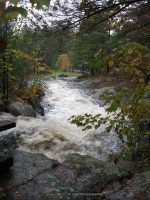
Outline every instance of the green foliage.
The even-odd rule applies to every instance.
[[[0,72],[1,84],[2,85],[1,89],[1,93],[4,93],[3,95],[3,99],[9,98],[16,98],[22,100],[27,100],[27,99],[29,92],[29,83],[39,81],[39,79],[37,79],[37,74],[42,73],[46,73],[49,71],[49,67],[45,64],[43,59],[42,56],[43,52],[40,48],[40,47],[35,46],[34,40],[32,43],[32,37],[33,32],[28,30],[21,30],[23,31],[19,33],[12,37],[9,36],[7,39],[7,47],[5,50],[4,55],[0,56],[0,61],[1,68]],[[5,78],[3,77],[4,73],[5,71]],[[6,34],[9,34],[8,30]],[[3,91],[4,89],[7,94]],[[15,41],[15,45],[14,47],[14,43]],[[4,66],[4,62],[5,60],[5,64]],[[5,80],[5,82],[2,81]]]
[[[37,8],[40,8],[44,5],[48,7],[50,3],[50,0],[31,0],[29,1],[33,4],[31,5],[37,4]]]
[[[49,67],[45,64],[43,59],[42,56],[42,52],[40,48],[36,46],[35,46],[34,42],[32,42],[28,39],[29,36],[33,36],[32,35],[28,35],[28,37],[27,37],[26,32],[22,32],[21,34],[18,34],[18,39],[16,45],[16,46],[13,50],[12,48],[13,58],[13,76],[17,79],[15,80],[19,80],[17,84],[18,86],[16,87],[20,88],[24,88],[24,90],[27,86],[28,82],[36,82],[37,80],[37,74],[49,72]],[[28,41],[26,44],[26,38]],[[30,33],[31,34],[29,31],[28,34]]]
[[[16,4],[20,1],[18,0],[10,0],[10,3],[16,5],[18,5]]]
[[[16,42],[18,38],[19,38],[17,34],[13,28],[11,23],[15,18],[16,20],[20,14],[23,17],[27,17],[28,13],[27,10],[22,7],[18,7],[19,0],[12,0],[8,1],[9,5],[6,5],[7,1],[3,0],[4,1],[0,0],[0,30],[1,28],[0,37],[0,59],[1,59],[0,63],[2,67],[1,68],[0,74],[1,82],[2,97],[4,101],[9,99],[9,91],[13,91],[16,90],[17,81],[15,80],[18,75],[22,73],[19,72],[25,72],[30,71],[31,75],[30,76],[32,75],[32,71],[34,71],[34,73],[41,71],[39,72],[47,71],[47,66],[42,62],[41,58],[36,55],[33,56],[33,58],[26,52],[14,48],[17,42]],[[32,1],[29,1],[33,4],[37,4],[37,8],[41,8],[43,5],[48,6],[50,1],[48,0],[38,1],[40,0],[36,0]],[[32,65],[29,70],[27,69],[22,70],[21,66],[19,66],[20,69],[17,71],[16,69],[19,62],[22,66],[22,64],[25,63],[25,67],[29,59]],[[24,79],[20,81],[21,88],[23,84],[29,80],[29,75],[28,73],[23,73],[19,78],[24,77],[22,78]],[[19,58],[25,59],[27,60],[21,63],[21,59]],[[17,64],[14,62],[18,60]],[[17,27],[18,28],[21,26]]]
[[[128,43],[124,45],[120,48],[117,51],[114,56],[115,64],[115,65],[119,67],[119,71],[120,69],[122,72],[127,74],[131,76],[132,77],[132,81],[141,83],[141,85],[144,81],[147,85],[149,83],[150,79],[150,55],[149,50],[146,46],[142,46],[141,44],[136,43],[132,42],[134,43]]]
[[[7,7],[6,6],[6,2],[1,0],[0,3],[0,18],[1,18],[5,21],[7,22],[12,20],[18,17],[19,14],[24,17],[27,17],[28,12],[27,11],[27,10],[22,7],[18,7],[17,5],[19,2],[19,0],[11,0],[9,1],[10,3],[15,5],[16,6],[10,5]],[[36,4],[38,9],[42,7],[44,5],[48,7],[50,3],[50,0],[30,0],[30,1],[34,7],[35,3]]]
[[[70,120],[72,124],[76,124],[79,127],[83,127],[82,131],[83,129],[83,131],[93,128],[97,129],[98,128],[99,128],[102,123],[102,122],[99,117],[100,117],[100,114],[93,116],[89,114],[86,113],[85,115],[71,116],[72,117],[68,120]]]
[[[148,48],[142,46],[142,45],[134,43],[129,43],[124,45],[115,52],[114,58],[119,58],[114,61],[119,69],[123,74],[127,74],[130,78],[128,87],[121,88],[116,94],[109,93],[105,93],[99,97],[104,101],[104,106],[106,106],[107,117],[101,117],[101,115],[97,115],[93,116],[88,114],[77,116],[72,116],[70,119],[71,123],[75,124],[78,126],[83,127],[83,130],[94,128],[96,129],[105,123],[107,131],[115,130],[124,145],[122,152],[134,152],[140,145],[145,144],[145,139],[146,135],[149,135],[149,131],[140,128],[143,122],[148,122],[150,119],[150,81],[149,76],[150,64],[150,56]]]
[[[28,16],[27,15],[27,10],[21,7],[12,6],[8,6],[10,7],[7,7],[3,13],[2,17],[5,21],[9,21],[18,17],[18,14],[22,15],[24,17]]]
[[[72,53],[72,58],[73,64],[74,66],[78,66],[82,69],[85,68],[89,70],[93,69],[99,73],[103,70],[103,71],[107,71],[106,70],[107,63],[105,57],[108,56],[108,50],[107,50],[109,45],[107,44],[108,38],[108,32],[104,24],[104,23],[99,24],[95,29],[88,32],[84,31],[99,20],[102,19],[102,15],[97,15],[93,17],[84,21],[80,24],[80,30],[82,34],[78,36],[78,38],[74,40],[74,42],[71,49]]]

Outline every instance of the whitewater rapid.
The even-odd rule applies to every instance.
[[[59,160],[60,162],[64,160],[67,154],[72,153],[78,153],[84,155],[89,155],[100,160],[106,160],[110,154],[115,154],[118,150],[118,140],[115,133],[112,131],[111,133],[107,133],[104,126],[100,127],[99,129],[95,130],[94,129],[82,132],[82,129],[71,124],[68,120],[72,115],[76,115],[88,113],[91,114],[96,114],[100,113],[103,117],[107,115],[104,108],[99,106],[99,104],[94,101],[93,97],[85,92],[81,89],[70,84],[70,82],[65,80],[54,80],[48,81],[46,83],[45,95],[43,99],[42,104],[45,110],[45,116],[36,118],[25,117],[21,116],[16,118],[17,126],[15,130],[18,139],[19,149],[31,152],[38,153],[42,153],[49,157],[49,158]],[[7,119],[13,117],[7,114],[3,116],[5,118],[7,115]]]

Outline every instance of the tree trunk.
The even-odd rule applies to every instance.
[[[109,73],[110,69],[109,70],[109,65],[107,63],[107,73]]]
[[[2,81],[3,95],[3,99],[5,102],[6,96],[6,69],[5,62],[4,60],[3,73]]]
[[[83,63],[82,70],[82,74],[84,77],[85,73],[85,67]]]
[[[95,76],[95,69],[93,68],[91,68],[91,76]]]
[[[6,27],[4,35],[4,40],[6,41],[6,45],[3,55],[3,76],[2,80],[3,79],[2,83],[3,87],[3,101],[8,101],[8,89],[9,91],[8,84],[9,80],[8,71],[6,59],[5,51],[7,48],[7,43],[8,37],[7,33],[8,29],[7,23],[6,22],[6,26],[5,29]]]

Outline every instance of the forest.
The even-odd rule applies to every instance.
[[[24,160],[31,157],[30,153],[41,153],[52,159],[57,160],[62,164],[52,161],[51,167],[53,175],[61,179],[60,170],[64,169],[63,179],[66,184],[63,189],[54,185],[59,192],[48,189],[46,193],[41,193],[42,187],[47,188],[52,181],[41,171],[42,176],[40,180],[47,180],[44,186],[39,185],[39,193],[35,194],[24,179],[20,186],[16,179],[12,185],[9,193],[3,185],[7,184],[5,175],[0,182],[0,199],[5,200],[17,199],[21,200],[40,199],[55,200],[63,199],[92,200],[96,199],[119,200],[148,200],[150,196],[149,186],[150,182],[150,57],[150,0],[144,0],[18,0],[0,0],[0,121],[15,121],[17,129],[15,139],[17,144],[23,153],[18,152],[13,159],[16,163],[20,162],[21,170],[25,170],[22,161],[15,161],[22,156]],[[104,149],[95,151],[101,144],[98,138],[102,141],[104,132],[107,142],[106,150],[109,146],[108,142],[115,141],[115,145],[106,153]],[[109,183],[95,179],[97,186],[90,185],[94,176],[106,177],[111,184],[111,189],[106,189]],[[74,173],[72,189],[68,188],[69,179],[67,175],[66,169],[70,174]],[[118,188],[114,186],[114,182],[118,182],[125,191],[124,196]],[[88,146],[88,142],[79,143],[83,140],[86,133],[91,138]],[[109,159],[102,161],[103,153],[108,155]],[[88,180],[89,185],[86,185],[86,175],[92,176]],[[3,145],[0,132],[0,152]],[[38,155],[34,162],[38,169]],[[70,193],[84,194],[71,197]],[[42,166],[48,166],[44,157]],[[99,163],[93,159],[97,159],[106,164]],[[114,165],[108,169],[108,162]],[[34,177],[28,177],[32,184]],[[107,169],[100,171],[102,165]],[[69,193],[66,197],[60,193]],[[22,189],[22,185],[26,185],[26,189]],[[99,143],[92,143],[95,139]],[[105,183],[103,187],[99,182]],[[115,173],[112,169],[119,170]],[[15,197],[16,187],[18,192]],[[32,195],[25,196],[28,192]],[[69,163],[69,169],[65,163]],[[111,137],[112,133],[117,135]],[[109,176],[107,170],[111,171]],[[30,152],[27,157],[26,152]],[[85,171],[90,168],[90,172]],[[68,136],[69,131],[72,135]],[[110,134],[111,139],[107,138]],[[81,145],[75,147],[78,143]],[[73,173],[71,167],[73,164]],[[97,94],[96,98],[93,94]]]

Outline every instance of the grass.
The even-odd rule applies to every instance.
[[[38,74],[37,77],[41,80],[50,80],[51,78],[51,74],[49,73],[45,73],[47,74]]]
[[[81,73],[77,72],[67,71],[66,74],[68,77],[77,77],[81,75]],[[54,70],[51,76],[53,76],[57,77],[61,74],[65,74],[65,72],[63,72],[60,70],[56,70],[55,72]]]
[[[60,74],[66,74],[60,70],[54,71],[53,69],[52,73],[40,74],[38,74],[38,78],[40,78],[42,80],[50,80],[52,76],[53,77],[59,77]],[[69,71],[65,73],[67,74],[66,75],[69,77],[77,77],[81,75],[81,73],[77,72],[73,72]]]

